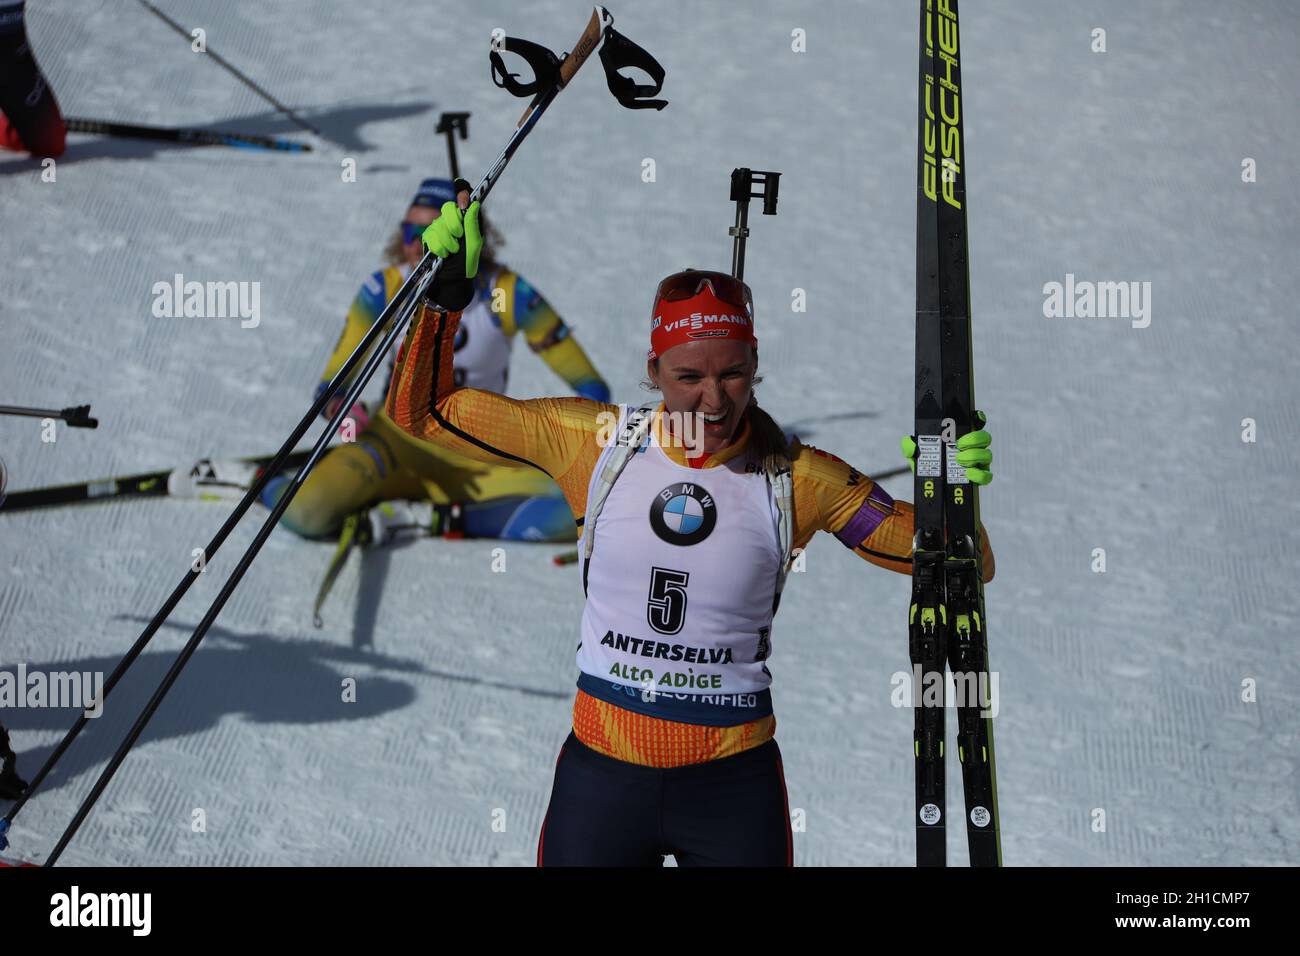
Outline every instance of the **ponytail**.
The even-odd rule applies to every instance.
[[[790,451],[784,432],[771,416],[757,404],[751,393],[751,401],[748,408],[751,430],[751,447],[755,459],[768,475],[791,469]]]

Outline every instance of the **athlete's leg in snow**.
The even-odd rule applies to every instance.
[[[35,61],[28,42],[24,21],[24,3],[19,0],[0,0],[0,114],[0,145],[13,149],[25,149],[37,156],[59,157],[65,151],[66,127],[53,93]]]
[[[567,502],[562,496],[547,495],[531,497],[511,496],[483,501],[470,502],[463,505],[465,532],[468,537],[544,542],[574,542],[578,536],[573,516]]]
[[[664,839],[680,866],[792,866],[792,834],[780,752],[774,739],[732,757],[666,770],[664,782],[663,823]]]
[[[589,749],[571,733],[562,747],[557,763],[552,794],[539,839],[538,866],[604,866],[649,867],[662,866],[663,858],[659,843],[662,770],[616,760]]]
[[[396,467],[391,453],[383,439],[367,429],[357,436],[357,441],[337,446],[326,453],[308,477],[282,516],[281,524],[308,539],[335,536],[348,515],[374,502],[395,498],[424,498],[424,486],[418,476]],[[280,474],[269,481],[260,500],[269,507],[273,507],[287,487],[293,474]]]
[[[441,495],[462,505],[466,533],[469,537],[570,543],[578,539],[577,528],[571,511],[560,487],[545,473],[531,467],[505,464],[491,465],[469,462],[447,461],[430,473],[435,474],[438,488],[430,490],[430,495],[437,503],[442,501]]]
[[[354,442],[336,447],[324,457],[286,511],[282,523],[308,538],[334,535],[348,514],[376,502],[397,499],[429,499],[438,505],[460,504],[464,526],[456,529],[471,537],[572,543],[578,536],[572,513],[559,487],[545,474],[533,468],[482,463],[415,439],[400,430],[382,412],[373,417]],[[291,476],[273,478],[261,500],[272,507]]]

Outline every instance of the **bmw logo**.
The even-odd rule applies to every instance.
[[[685,546],[696,544],[707,538],[716,525],[717,515],[715,502],[707,491],[692,482],[681,482],[668,485],[655,496],[650,509],[650,524],[657,536],[670,544]]]

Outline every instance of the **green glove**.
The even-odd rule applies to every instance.
[[[988,485],[992,480],[991,466],[992,454],[990,450],[991,436],[984,427],[987,421],[985,414],[977,410],[975,414],[981,427],[977,430],[959,437],[956,444],[958,450],[957,461],[965,470],[971,481],[979,486]]]
[[[991,443],[991,436],[983,427],[988,421],[983,412],[977,410],[975,413],[981,428],[961,436],[957,439],[956,446],[958,450],[957,461],[966,470],[966,474],[973,483],[983,486],[989,484],[993,477],[990,469],[992,456],[989,447]],[[905,436],[900,441],[900,447],[914,474],[916,465],[917,444],[912,436]]]
[[[479,225],[480,202],[472,202],[463,215],[455,202],[449,201],[442,206],[439,218],[429,225],[422,234],[422,242],[427,251],[444,260],[461,250],[460,239],[465,239],[465,278],[473,278],[477,273],[483,241]]]

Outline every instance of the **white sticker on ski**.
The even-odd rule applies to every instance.
[[[965,468],[958,464],[957,458],[958,450],[955,444],[945,445],[947,456],[947,484],[969,484],[971,480],[967,477]]]
[[[257,466],[253,463],[237,460],[202,459],[189,469],[177,469],[169,474],[167,484],[169,496],[181,498],[226,499],[237,500],[243,496],[256,478]]]
[[[938,478],[942,476],[942,441],[941,436],[917,435],[916,475],[920,477]]]

